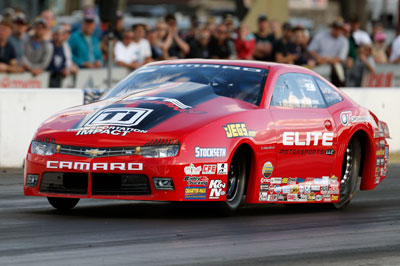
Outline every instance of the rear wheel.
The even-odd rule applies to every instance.
[[[50,204],[55,208],[59,210],[68,210],[73,208],[76,206],[80,199],[78,198],[69,198],[53,197],[49,197],[47,198]]]
[[[358,139],[355,138],[350,141],[348,145],[343,159],[342,168],[340,188],[340,201],[336,203],[333,203],[333,206],[338,209],[342,209],[350,203],[356,192],[359,179],[360,168],[361,158],[361,147],[360,143]]]
[[[238,209],[242,200],[245,190],[246,182],[246,175],[247,171],[246,158],[242,153],[238,153],[234,155],[230,164],[227,181],[226,201],[221,203],[223,211],[227,214],[231,214]]]

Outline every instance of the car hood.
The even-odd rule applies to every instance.
[[[222,117],[235,113],[258,108],[255,105],[231,98],[215,94],[213,88],[207,85],[188,82],[184,83],[169,83],[156,87],[147,88],[122,97],[106,99],[98,102],[68,109],[57,114],[50,118],[41,125],[36,134],[35,139],[44,141],[49,140],[60,144],[81,145],[90,147],[143,145],[151,143],[166,143],[179,141],[196,129],[205,126]]]

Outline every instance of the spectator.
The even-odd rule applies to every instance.
[[[52,41],[53,49],[53,53],[51,61],[48,69],[50,72],[50,79],[49,88],[57,88],[61,87],[61,83],[63,78],[67,76],[71,73],[72,61],[72,54],[69,46],[64,35],[65,31],[64,27],[58,25],[55,29],[52,35],[53,39]]]
[[[168,33],[165,40],[166,45],[168,48],[168,57],[177,58],[183,58],[189,51],[189,46],[179,35],[175,16],[171,14],[167,14],[165,18],[165,21],[168,27]]]
[[[30,72],[35,76],[41,74],[49,66],[52,56],[53,52],[53,48],[51,44],[47,41],[44,38],[47,31],[47,21],[41,18],[39,18],[34,21],[33,28],[34,31],[33,36],[29,37],[24,43],[23,49],[22,64],[25,69]]]
[[[24,14],[22,13],[17,13],[13,21],[13,32],[9,40],[13,47],[15,51],[19,66],[21,64],[22,57],[23,53],[23,45],[27,38],[27,33],[28,23]]]
[[[362,83],[362,78],[364,74],[365,71],[370,71],[368,72],[374,73],[375,71],[375,63],[373,58],[371,54],[371,47],[369,43],[360,43],[360,45],[357,49],[357,58],[352,68],[349,70],[347,79],[346,86],[351,87],[360,87]]]
[[[17,64],[17,60],[15,51],[13,47],[9,41],[9,38],[11,34],[11,23],[8,21],[4,20],[0,22],[0,72],[17,72],[21,71]]]
[[[368,33],[360,29],[360,22],[358,18],[354,18],[350,21],[352,36],[354,39],[356,45],[358,46],[362,44],[366,44],[371,45],[372,43],[371,39]]]
[[[117,42],[117,41],[121,41],[123,37],[123,30],[124,32],[123,25],[123,14],[121,11],[117,11],[116,14],[116,18],[115,27],[112,31],[113,35],[113,43],[112,41],[113,48]],[[100,46],[103,57],[103,60],[108,60],[108,44],[111,28],[110,22],[103,22],[102,25],[106,28],[102,34]]]
[[[269,35],[268,34],[268,39],[269,39],[272,45],[274,45],[275,42],[282,37],[282,28],[280,22],[276,20],[272,20],[270,23],[270,31],[271,31]]]
[[[291,24],[289,23],[284,23],[282,27],[282,38],[276,41],[273,50],[275,61],[279,63],[293,64],[296,62],[294,61],[298,59],[298,56],[295,50],[296,50],[293,43],[292,42],[292,37],[293,33]]]
[[[231,38],[233,40],[237,39],[238,37],[237,31],[235,30],[233,18],[231,14],[228,14],[225,18],[223,23],[226,25],[227,30],[229,38]]]
[[[391,47],[390,62],[390,63],[395,64],[396,64],[400,63],[400,29],[398,29],[398,33],[396,38],[394,40]]]
[[[376,64],[385,64],[389,61],[388,60],[386,53],[386,45],[385,47],[386,36],[384,32],[376,32],[373,37],[372,55]]]
[[[330,31],[324,31],[317,33],[313,40],[311,42],[308,49],[311,54],[316,60],[317,64],[328,64],[332,66],[331,73],[331,82],[337,86],[343,86],[345,81],[344,70],[342,65],[346,59],[348,54],[349,48],[349,43],[347,39],[343,36],[344,22],[340,19],[338,19],[332,23]]]
[[[197,30],[195,34],[195,38],[189,42],[190,50],[189,55],[188,53],[187,58],[209,58],[209,54],[210,54],[209,50],[210,36],[210,32],[207,28],[204,28]]]
[[[156,25],[154,30],[149,33],[148,38],[150,45],[151,45],[152,59],[157,60],[167,59],[168,57],[168,49],[164,40],[165,40],[168,32],[167,26],[165,22],[161,21],[158,21]]]
[[[52,29],[55,24],[54,17],[54,15],[52,11],[50,10],[44,10],[41,14],[41,18],[45,20],[47,23],[47,29],[44,38],[45,40],[50,41],[52,38]]]
[[[136,49],[135,45],[133,43],[134,34],[132,30],[128,30],[124,32],[122,41],[118,41],[115,46],[114,49],[114,53],[116,64],[119,66],[126,67],[132,70],[136,69],[140,66],[138,62],[137,61],[136,53],[135,49]]]
[[[253,54],[256,42],[256,40],[254,36],[250,31],[246,25],[243,24],[239,26],[238,31],[238,36],[235,41],[235,46],[237,53],[237,57],[240,59],[245,59],[249,60],[253,58]]]
[[[232,40],[232,39],[229,38],[227,30],[225,24],[221,24],[216,27],[215,35],[211,38],[209,47],[210,58],[217,59],[235,59],[236,57],[236,53],[235,46]]]
[[[61,23],[61,25],[64,29],[64,35],[63,35],[65,39],[65,41],[69,41],[71,33],[71,26],[67,23]]]
[[[197,30],[198,30],[200,24],[198,19],[196,16],[192,16],[191,19],[190,28],[182,34],[182,38],[188,43],[195,39],[195,35]]]
[[[145,37],[146,33],[144,24],[136,24],[132,27],[134,35],[133,37],[133,41],[135,60],[138,64],[138,66],[140,66],[152,61],[151,47],[149,42]]]
[[[270,38],[275,35],[269,35],[268,32],[268,20],[266,16],[264,15],[260,15],[258,19],[257,29],[258,27],[258,29],[256,33],[254,33],[256,44],[254,51],[254,59],[258,60],[267,61],[272,61],[272,50],[274,41]]]
[[[72,52],[73,57],[73,61],[81,68],[98,68],[102,66],[102,56],[99,45],[99,41],[94,32],[96,26],[95,21],[95,14],[93,9],[87,9],[84,15],[84,19],[81,30],[76,32],[71,35],[69,42]]]
[[[11,21],[15,15],[15,10],[13,8],[9,7],[3,10],[2,16],[2,20],[7,21]]]
[[[311,54],[308,52],[307,47],[308,41],[306,38],[305,33],[305,29],[299,26],[293,29],[293,44],[290,48],[290,54],[298,55],[294,61],[294,64],[299,65],[305,66],[311,68],[315,66],[315,62],[312,58]]]

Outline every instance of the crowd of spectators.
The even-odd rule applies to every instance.
[[[79,30],[71,33],[71,25],[65,24],[56,25],[53,13],[46,9],[30,25],[24,13],[10,9],[5,10],[0,25],[0,72],[17,73],[27,71],[36,76],[45,71],[50,71],[50,87],[59,87],[63,78],[78,72],[80,68],[102,68],[110,57],[108,46],[111,37],[114,64],[133,70],[151,61],[181,58],[242,59],[257,60],[300,65],[312,68],[318,65],[328,65],[331,69],[331,81],[337,86],[360,86],[363,73],[367,71],[374,72],[376,65],[389,63],[396,64],[400,63],[400,31],[392,43],[388,42],[381,23],[375,22],[370,34],[360,29],[360,22],[356,19],[345,21],[339,18],[331,23],[329,29],[312,34],[302,26],[270,20],[264,15],[260,15],[257,21],[257,31],[253,33],[244,23],[235,28],[232,16],[228,16],[219,24],[212,18],[201,24],[197,19],[192,19],[190,28],[185,31],[180,31],[174,14],[168,14],[152,28],[145,24],[135,24],[125,29],[121,12],[117,13],[115,27],[110,31],[110,24],[104,23],[100,26],[101,38],[96,33],[96,14],[93,8],[85,9]]]

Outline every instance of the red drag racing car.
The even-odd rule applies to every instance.
[[[133,72],[99,101],[91,104],[70,108],[55,115],[40,125],[32,141],[26,159],[24,195],[47,197],[52,206],[59,209],[73,208],[81,198],[169,201],[218,201],[228,212],[237,209],[243,197],[247,203],[329,203],[340,209],[350,202],[360,182],[360,190],[372,190],[387,176],[388,145],[385,138],[389,138],[388,126],[371,112],[357,104],[318,74],[299,66],[247,61],[199,60],[175,60],[149,64]]]

